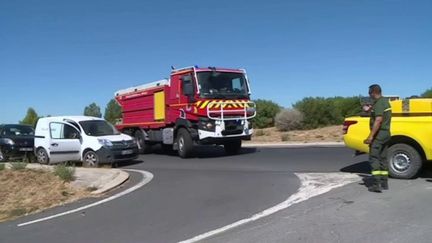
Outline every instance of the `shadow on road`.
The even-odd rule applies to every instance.
[[[370,166],[368,161],[364,161],[362,162],[356,163],[345,167],[340,170],[342,172],[359,174],[359,176],[363,177],[363,181],[362,185],[368,186],[371,182],[371,178],[369,176],[370,170]],[[432,183],[432,163],[425,163],[421,171],[414,179],[420,178]]]
[[[258,150],[255,148],[242,148],[240,152],[236,155],[227,155],[223,147],[221,146],[216,146],[212,145],[206,146],[202,145],[197,147],[196,147],[194,155],[190,158],[206,159],[207,158],[229,157],[233,157],[246,154],[256,153]],[[153,152],[154,154],[165,155],[169,156],[178,157],[177,151],[172,151],[174,150],[167,151],[163,149],[159,145],[155,145],[153,148]]]
[[[126,167],[127,166],[139,164],[144,163],[144,161],[139,159],[137,159],[135,160],[122,162],[117,164],[116,168]]]

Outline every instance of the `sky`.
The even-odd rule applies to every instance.
[[[307,96],[338,96],[367,95],[367,87],[373,83],[381,84],[385,94],[406,97],[419,94],[432,86],[432,1],[370,0],[313,1],[309,0],[255,1],[220,0],[216,1],[148,1],[132,0],[112,1],[8,0],[0,0],[0,123],[15,123],[23,118],[28,107],[33,107],[41,115],[81,115],[86,105],[95,102],[103,109],[117,90],[169,77],[170,66],[180,67],[193,65],[238,68],[246,68],[251,84],[252,98],[270,99],[286,107]]]

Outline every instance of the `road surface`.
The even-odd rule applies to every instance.
[[[206,147],[194,158],[185,160],[172,155],[160,154],[141,155],[140,161],[123,167],[151,172],[154,176],[153,180],[142,188],[115,200],[80,212],[17,228],[18,224],[73,209],[101,199],[87,199],[63,207],[59,207],[12,221],[0,224],[0,242],[14,243],[27,242],[41,243],[50,242],[68,243],[77,242],[107,243],[148,242],[179,242],[243,219],[278,204],[297,192],[301,183],[296,173],[305,173],[318,172],[331,173],[335,172],[360,173],[367,172],[367,165],[362,157],[354,159],[350,150],[343,148],[245,148],[239,156],[225,156],[222,148]],[[394,199],[387,193],[376,196],[367,192],[364,186],[354,183],[298,204],[267,217],[204,240],[204,242],[335,242],[338,238],[343,242],[357,232],[356,239],[361,242],[364,236],[361,227],[366,227],[368,234],[382,228],[370,226],[364,221],[355,221],[356,216],[361,218],[369,214],[376,217],[382,206]],[[142,179],[140,174],[131,171],[131,179],[121,188],[109,194],[114,194],[131,187]],[[353,208],[351,212],[346,208],[359,206],[358,201],[370,202],[372,195],[376,203],[370,212],[365,208]],[[352,227],[360,227],[355,230],[351,229],[353,233],[344,235],[344,219],[350,220]],[[430,232],[429,225],[411,226],[420,232]],[[401,188],[410,188],[406,181],[397,181]],[[426,187],[428,182],[422,181],[407,181]],[[410,213],[398,215],[400,222]],[[402,228],[393,224],[393,230]],[[423,223],[430,222],[423,216]],[[418,206],[412,201],[410,206]],[[427,213],[430,208],[423,208]],[[352,215],[353,211],[359,215]]]

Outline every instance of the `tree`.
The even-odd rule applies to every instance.
[[[39,118],[38,114],[36,112],[32,107],[28,108],[26,115],[23,120],[18,123],[25,125],[29,125],[35,127],[36,124]]]
[[[115,124],[116,120],[122,117],[122,111],[120,106],[116,101],[115,99],[111,99],[107,105],[105,110],[104,117],[107,121],[113,124]]]
[[[423,98],[432,98],[432,88],[431,88],[427,90],[420,96]]]
[[[268,100],[267,100],[257,99],[259,100],[255,100],[257,112],[256,118],[255,116],[253,123],[256,128],[265,128],[274,126],[274,119],[277,113],[279,113],[281,109],[279,105],[272,101]]]
[[[85,107],[84,111],[84,115],[87,116],[91,116],[101,118],[102,116],[100,107],[95,103],[93,103],[86,107]]]

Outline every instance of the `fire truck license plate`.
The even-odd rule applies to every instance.
[[[124,150],[120,153],[122,153],[122,155],[128,155],[133,153],[133,150]]]

